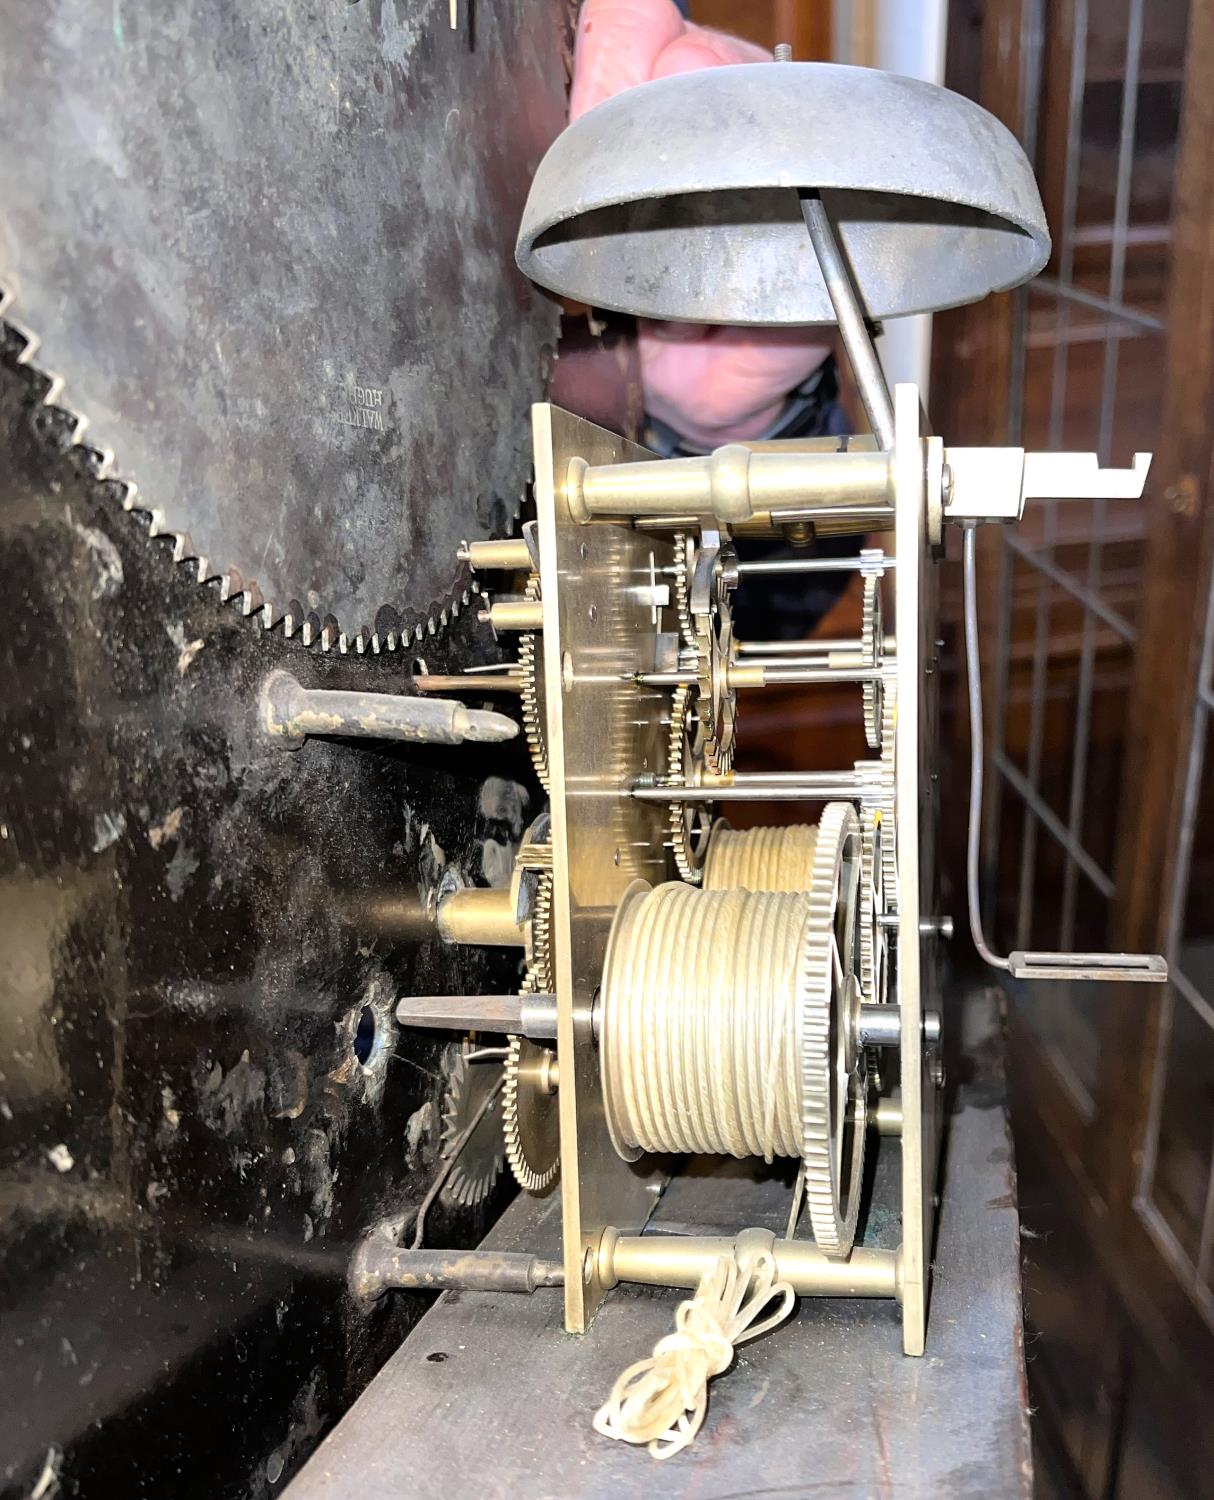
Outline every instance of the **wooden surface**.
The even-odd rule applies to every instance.
[[[290,1486],[290,1500],[554,1496],[837,1496],[1029,1497],[1031,1481],[1020,1312],[1019,1227],[1002,1077],[1002,1044],[991,993],[983,991],[965,1006],[966,1053],[954,1071],[963,1080],[953,1092],[927,1352],[920,1360],[902,1356],[896,1306],[885,1302],[803,1300],[790,1323],[742,1350],[732,1370],[713,1383],[706,1425],[690,1450],[665,1464],[593,1433],[590,1419],[618,1373],[669,1330],[680,1293],[617,1287],[585,1338],[563,1333],[559,1291],[528,1296],[444,1294]],[[722,1232],[753,1223],[779,1229],[788,1208],[788,1187],[776,1177],[756,1182],[736,1163],[731,1173],[687,1175],[671,1185],[654,1218],[658,1232]],[[519,1198],[485,1243],[552,1253],[558,1242],[558,1201]],[[863,1237],[868,1244],[897,1243],[895,1150],[885,1149],[878,1161]]]
[[[1026,1298],[1041,1495],[1208,1496],[1214,1456],[1208,1389],[1214,1361],[1214,1303],[1187,1265],[1208,1200],[1212,1043],[1204,1021],[1179,1037],[1159,1025],[1171,1001],[1165,987],[1107,986],[1075,1003],[1054,987],[1038,986],[1013,1005],[1009,1057],[1022,1177]],[[1134,449],[1155,451],[1145,502],[1108,505],[1094,584],[1102,599],[1137,626],[1132,644],[1097,630],[1082,842],[1115,880],[1114,902],[1081,902],[1075,946],[1154,951],[1164,942],[1182,842],[1182,790],[1214,543],[1214,160],[1208,147],[1214,127],[1214,0],[1164,0],[1145,6],[1123,302],[1165,320],[1165,332],[1120,340],[1110,458],[1123,464]],[[1108,292],[1127,28],[1134,6],[961,0],[951,7],[951,86],[973,95],[1017,131],[1026,124],[1017,37],[1026,18],[1041,28],[1039,53],[1026,59],[1043,84],[1034,153],[1048,218],[1060,240],[1068,136],[1080,139],[1074,282],[1097,296]],[[950,440],[1096,448],[1105,355],[1101,316],[1076,305],[1060,321],[1047,293],[1029,290],[1024,343],[1024,438],[1002,433],[1014,381],[1015,337],[1002,341],[996,300],[935,319],[932,416]],[[1047,667],[1035,685],[1031,668],[1039,596],[1036,574],[1017,558],[1010,570],[1010,669],[1003,724],[1009,758],[1025,769],[1030,715],[1042,715],[1041,795],[1063,818],[1069,811],[1081,647],[1077,607],[1059,588],[1047,590]],[[988,930],[996,942],[1014,936],[1025,806],[1004,788],[997,893],[986,902]],[[1059,946],[1063,864],[1058,844],[1039,832],[1031,886],[1033,943]],[[1187,922],[1199,937],[1214,931],[1214,908],[1198,909],[1191,893],[1214,890],[1214,826],[1209,759],[1196,819]],[[1089,576],[1090,507],[1061,507],[1053,563],[1082,584]],[[994,568],[979,582],[987,684],[996,683]],[[1050,399],[1056,348],[1065,340],[1066,391],[1060,430],[1050,442]],[[1074,109],[1068,99],[1075,27],[1083,26],[1087,88]],[[1157,1074],[1159,1128],[1168,1170],[1153,1177],[1148,1129]],[[1043,532],[1031,509],[1018,538],[1040,547]]]

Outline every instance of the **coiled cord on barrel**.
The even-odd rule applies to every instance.
[[[629,1155],[638,1151],[772,1157],[801,1155],[803,1134],[799,1043],[801,990],[811,898],[806,894],[701,890],[674,882],[626,897],[614,928],[603,979],[601,1053],[605,1102],[614,1142]]]
[[[816,825],[797,825],[733,830],[721,819],[712,829],[703,871],[703,888],[710,890],[743,889],[753,891],[803,892],[809,888],[818,830]]]

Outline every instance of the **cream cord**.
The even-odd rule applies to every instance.
[[[624,910],[613,931],[611,958],[604,976],[601,1057],[604,1062],[604,1091],[619,1138],[650,1152],[773,1157],[800,1156],[803,1142],[801,1063],[798,1039],[810,894],[698,890],[680,882],[662,884]]]
[[[701,1279],[694,1296],[680,1304],[675,1316],[675,1331],[659,1341],[651,1357],[632,1364],[617,1379],[607,1400],[594,1416],[593,1427],[602,1435],[635,1444],[645,1444],[654,1459],[671,1458],[692,1442],[705,1418],[709,1380],[729,1369],[736,1347],[780,1324],[792,1310],[795,1295],[789,1283],[776,1280],[776,1262],[769,1251],[747,1252],[740,1260],[735,1254],[721,1255]],[[762,1320],[756,1320],[776,1297],[780,1304]]]

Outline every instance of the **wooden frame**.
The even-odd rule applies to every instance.
[[[1129,950],[1159,950],[1167,939],[1182,837],[1182,798],[1214,551],[1214,160],[1214,94],[1204,85],[1214,61],[1214,0],[1192,0],[1174,194],[1162,423],[1146,499],[1146,543],[1124,753],[1111,917],[1113,945]],[[1048,1174],[1090,1244],[1099,1247],[1100,1267],[1141,1337],[1181,1379],[1177,1389],[1201,1389],[1196,1377],[1214,1357],[1213,1330],[1151,1227],[1140,1184],[1164,991],[1151,987],[1111,988],[1103,1013],[1093,1113],[1087,1117],[1063,1084],[1038,1034],[1013,1012],[1011,1051],[1014,1113],[1021,1145],[1049,1157]],[[952,441],[1005,442],[1014,381],[1015,309],[1010,297],[937,318],[933,380],[935,419]],[[991,0],[984,8],[984,47],[976,91],[980,101],[1020,134],[1026,125],[1023,41],[1035,9],[1030,0]],[[1059,29],[1047,29],[1048,79],[1040,110],[1047,134],[1069,75],[1075,5],[1058,5]],[[999,565],[997,538],[980,557],[982,596],[992,593]],[[1041,188],[1054,223],[1063,191],[1056,171],[1046,170]],[[1047,148],[1044,161],[1058,163],[1059,150]]]

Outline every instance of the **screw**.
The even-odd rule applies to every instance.
[[[779,62],[791,62],[793,59],[793,50],[791,44],[782,42],[775,45],[774,52],[774,61]]]
[[[1174,514],[1190,519],[1196,514],[1199,499],[1200,485],[1196,476],[1190,472],[1179,476],[1177,482],[1166,489],[1163,494]]]

